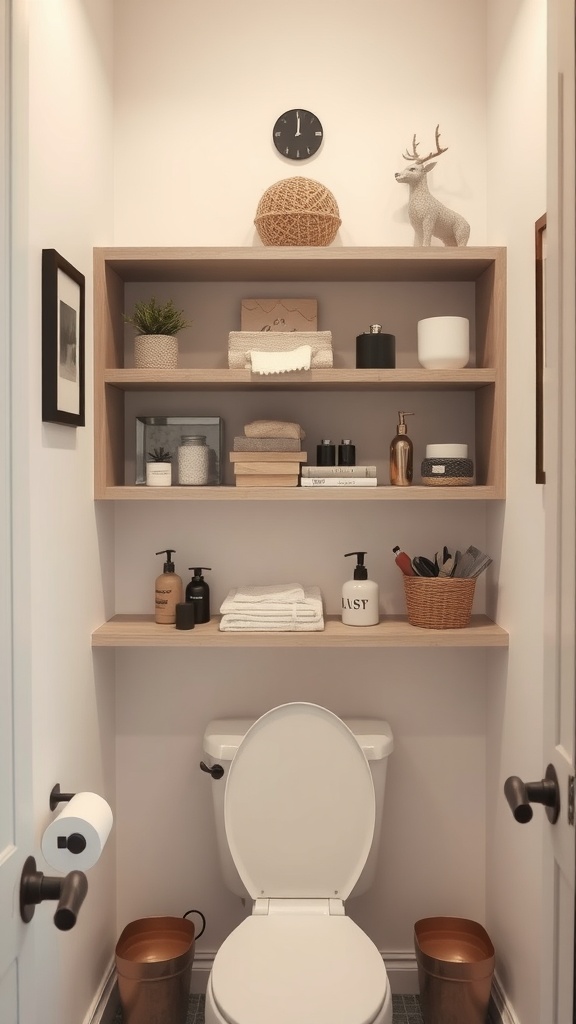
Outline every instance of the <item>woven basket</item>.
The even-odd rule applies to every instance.
[[[333,241],[341,224],[338,206],[332,193],[321,183],[301,177],[294,177],[277,182],[266,190],[259,202],[254,223],[264,244],[272,246],[327,246]]]
[[[410,624],[424,628],[439,629],[464,628],[469,624],[477,579],[430,578],[412,577],[404,576],[404,583],[408,620]]]

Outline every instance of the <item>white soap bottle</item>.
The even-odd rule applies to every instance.
[[[346,582],[342,589],[342,622],[347,625],[360,626],[376,625],[379,621],[379,588],[376,582],[368,579],[368,572],[364,564],[364,557],[367,552],[357,551],[348,553],[344,557],[357,556],[357,562],[352,580]]]

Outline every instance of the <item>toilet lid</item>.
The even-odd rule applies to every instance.
[[[302,915],[251,916],[237,927],[221,946],[215,958],[210,978],[212,996],[222,1017],[231,1024],[291,1024],[302,1019],[320,1024],[371,1024],[380,1012],[388,993],[388,980],[382,957],[374,944],[349,917]]]
[[[247,732],[230,767],[225,792],[225,827],[231,853],[242,881],[253,898],[347,898],[359,877],[370,850],[375,825],[375,799],[371,772],[361,747],[349,728],[332,712],[310,703],[289,703],[267,712]]]

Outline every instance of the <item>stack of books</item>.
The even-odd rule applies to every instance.
[[[301,485],[309,487],[377,487],[376,466],[362,465],[356,466],[302,466],[302,474]]]
[[[253,487],[295,487],[299,484],[301,464],[307,461],[307,453],[300,450],[300,441],[284,438],[272,439],[239,437],[234,439],[234,450],[230,452],[229,457],[233,465],[236,486]]]

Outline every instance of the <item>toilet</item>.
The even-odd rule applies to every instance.
[[[344,901],[368,888],[376,870],[387,762],[394,741],[388,722],[365,719],[342,720],[330,711],[313,703],[295,702],[273,708],[257,720],[235,719],[212,721],[203,736],[207,771],[219,766],[213,774],[212,788],[220,862],[227,887],[250,900],[252,912],[225,940],[216,954],[207,984],[205,1024],[350,1024],[392,1024],[392,996],[382,956],[367,935],[345,914]]]

